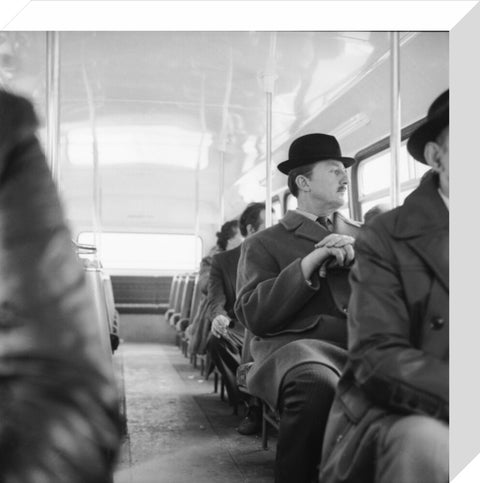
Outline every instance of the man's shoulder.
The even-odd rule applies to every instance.
[[[213,263],[220,264],[218,265],[229,264],[233,262],[231,261],[238,261],[238,260],[240,256],[241,249],[241,245],[239,245],[239,246],[230,250],[224,251],[214,255],[213,258]]]

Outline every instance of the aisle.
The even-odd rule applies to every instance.
[[[275,454],[275,447],[273,438],[268,451],[262,450],[259,436],[241,436],[234,430],[242,416],[234,416],[228,404],[220,400],[219,395],[213,393],[213,382],[202,380],[198,369],[194,369],[175,346],[170,343],[144,344],[126,342],[122,346],[120,355],[123,360],[129,434],[123,445],[115,477],[115,483],[202,482],[248,482],[269,483],[273,481],[273,465]]]

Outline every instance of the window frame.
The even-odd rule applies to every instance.
[[[390,136],[386,136],[380,140],[358,151],[354,157],[356,161],[352,168],[351,175],[351,187],[352,193],[351,206],[351,210],[354,220],[363,220],[362,203],[388,196],[390,191],[389,187],[366,195],[360,200],[359,191],[359,169],[362,163],[390,149]],[[403,143],[409,138],[413,131],[425,122],[426,118],[423,118],[401,129],[401,143]],[[417,185],[418,178],[402,182],[400,186],[400,191],[406,191]]]

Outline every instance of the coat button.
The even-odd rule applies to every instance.
[[[348,308],[347,306],[343,306],[342,309],[342,310],[346,315],[348,312]]]
[[[438,330],[442,329],[445,324],[445,321],[443,317],[438,316],[434,316],[433,318],[432,316],[430,323],[430,327],[434,330]]]

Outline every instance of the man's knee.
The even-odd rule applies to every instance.
[[[407,448],[414,448],[415,451],[420,450],[426,446],[437,446],[448,450],[448,424],[430,417],[417,415],[403,417],[399,419],[390,427],[385,436],[384,443],[388,445],[404,446]]]
[[[304,412],[310,410],[316,414],[324,408],[328,411],[331,405],[338,380],[337,374],[329,368],[320,364],[303,364],[289,371],[285,377],[282,386],[280,401],[281,406],[280,411],[284,409],[290,409],[301,406]]]
[[[395,468],[395,474],[406,474],[403,481],[407,481],[417,475],[431,475],[431,481],[448,481],[449,440],[448,425],[443,422],[427,416],[413,415],[403,417],[394,422],[386,432],[379,448],[379,458],[384,460],[385,466],[379,470],[382,474],[389,467]],[[378,481],[385,481],[380,477]]]

